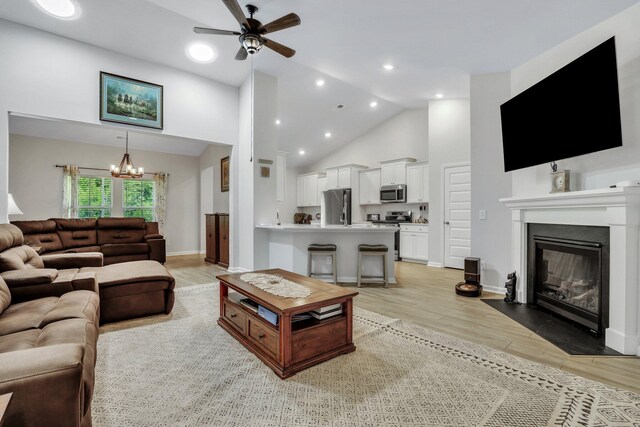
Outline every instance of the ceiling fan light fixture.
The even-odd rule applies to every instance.
[[[258,52],[261,48],[263,46],[263,42],[262,38],[258,35],[253,34],[249,33],[245,33],[239,37],[240,41],[245,49],[249,54],[254,54]]]

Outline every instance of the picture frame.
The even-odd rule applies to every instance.
[[[100,120],[157,129],[163,129],[163,86],[156,84],[100,71]]]
[[[221,192],[229,192],[229,186],[230,180],[229,175],[230,161],[230,157],[228,156],[221,159]]]

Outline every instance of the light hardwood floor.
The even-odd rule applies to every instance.
[[[571,356],[476,298],[457,297],[452,287],[463,278],[460,270],[433,268],[418,264],[400,262],[395,265],[397,283],[385,289],[377,285],[363,285],[354,301],[356,306],[391,317],[409,321],[427,328],[507,352],[537,362],[562,369],[591,379],[640,393],[640,357]],[[212,282],[217,274],[226,270],[204,262],[201,255],[169,257],[166,264],[176,279],[176,286],[180,287]],[[502,298],[502,295],[485,292],[482,298]]]

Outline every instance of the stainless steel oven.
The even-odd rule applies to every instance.
[[[405,183],[400,185],[392,185],[382,186],[380,190],[380,201],[383,203],[406,203],[407,189]]]

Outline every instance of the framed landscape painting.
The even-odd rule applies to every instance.
[[[221,192],[228,192],[229,190],[229,185],[230,181],[229,174],[230,159],[227,155],[227,157],[221,159]]]
[[[163,128],[163,86],[112,74],[100,72],[100,120],[161,129]]]

